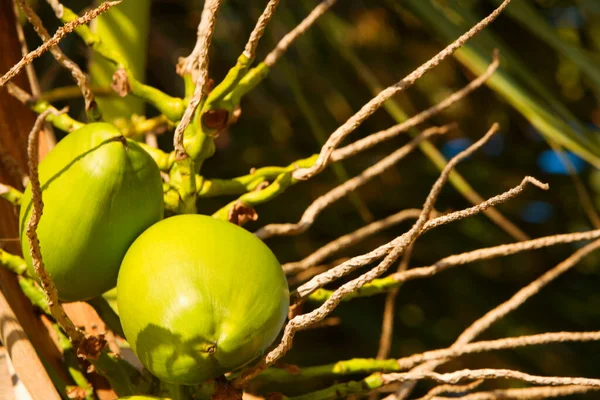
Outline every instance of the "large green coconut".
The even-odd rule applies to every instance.
[[[105,123],[92,123],[67,135],[47,156],[39,166],[39,172],[44,210],[37,231],[44,263],[55,283],[62,301],[85,300],[99,295],[115,286],[120,264],[129,246],[143,231],[163,217],[163,200],[162,183],[159,170],[152,158],[136,143],[123,137],[113,125]],[[29,268],[33,272],[28,241],[25,232],[32,210],[31,189],[29,185],[23,195],[20,216],[20,237],[24,256]]]
[[[264,243],[241,227],[211,217],[199,215],[182,215],[165,219],[145,231],[130,247],[120,269],[117,287],[117,298],[119,313],[126,338],[145,367],[163,381],[180,384],[197,384],[241,367],[264,353],[276,338],[285,320],[289,303],[289,293],[286,279],[278,260]]]

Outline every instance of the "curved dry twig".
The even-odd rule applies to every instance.
[[[46,295],[49,308],[52,315],[65,331],[72,341],[78,342],[84,337],[82,332],[76,327],[60,305],[59,300],[58,292],[50,276],[43,263],[39,241],[36,230],[42,215],[44,205],[42,199],[42,192],[40,186],[38,170],[38,150],[39,134],[47,116],[54,110],[46,110],[38,116],[29,136],[27,151],[29,159],[28,163],[33,206],[31,216],[26,227],[26,235],[29,242],[32,262],[35,271],[40,280],[43,289]]]
[[[340,237],[330,242],[317,250],[307,257],[300,261],[283,264],[282,268],[286,274],[293,274],[307,269],[320,263],[330,256],[363,240],[376,233],[405,221],[411,218],[418,218],[421,212],[421,209],[406,209],[380,220],[374,222],[346,235]]]
[[[296,39],[309,29],[312,24],[334,4],[338,0],[324,0],[312,10],[310,14],[298,25],[291,31],[283,37],[273,50],[269,53],[265,59],[264,64],[269,67],[272,67]]]
[[[460,347],[435,350],[413,355],[399,359],[398,364],[400,369],[409,369],[417,365],[427,361],[445,359],[453,359],[464,355],[496,350],[511,349],[527,346],[547,344],[551,343],[596,341],[600,340],[600,331],[594,332],[556,332],[508,338],[470,343]]]
[[[270,0],[260,17],[255,27],[252,32],[246,45],[243,53],[249,60],[253,60],[255,58],[256,50],[258,43],[263,35],[266,27],[269,22],[273,16],[278,5],[280,0]]]
[[[416,400],[424,400],[441,399],[435,396],[446,393],[451,393],[456,394],[468,392],[473,390],[482,384],[485,380],[480,379],[464,385],[453,385],[445,384],[437,386],[432,389],[424,396]]]
[[[36,49],[27,54],[6,73],[0,78],[0,87],[4,86],[4,85],[21,71],[27,65],[57,44],[68,34],[74,31],[76,27],[85,24],[89,22],[112,7],[121,3],[122,0],[115,1],[107,1],[103,3],[95,9],[87,12],[82,16],[64,25],[58,29],[51,39],[45,42]]]
[[[466,369],[448,373],[439,373],[428,371],[383,374],[381,377],[385,384],[400,382],[416,381],[425,379],[445,383],[458,383],[465,380],[492,379],[514,379],[533,384],[542,385],[552,385],[556,386],[569,385],[576,385],[596,387],[600,387],[600,379],[573,377],[537,376],[517,371],[505,369],[486,369],[472,370]]]
[[[196,85],[193,95],[189,102],[182,118],[175,130],[174,137],[174,144],[176,159],[179,160],[186,158],[187,154],[183,145],[183,138],[185,129],[189,126],[198,106],[206,94],[206,88],[208,81],[208,68],[209,60],[208,53],[214,31],[218,11],[221,4],[221,0],[206,0],[198,28],[198,36],[196,44],[190,55],[183,60],[178,72],[182,75],[187,74],[191,75]]]
[[[528,400],[545,399],[568,396],[575,394],[582,394],[600,390],[600,387],[596,387],[575,385],[567,385],[565,386],[552,386],[536,387],[513,389],[499,389],[490,391],[473,393],[460,397],[460,400],[497,400],[501,399],[508,400]],[[430,400],[448,400],[448,397],[434,397]]]
[[[452,128],[453,124],[442,127],[435,127],[427,129],[409,143],[402,147],[367,169],[360,174],[338,186],[318,198],[306,209],[298,223],[292,224],[270,224],[263,227],[256,231],[255,235],[264,240],[277,235],[296,235],[305,232],[314,222],[317,216],[328,206],[368,182],[376,176],[381,174],[401,160],[412,151],[424,140],[434,135],[443,134]]]
[[[380,143],[393,138],[402,133],[422,123],[446,109],[464,98],[483,85],[493,74],[497,69],[499,65],[499,61],[498,52],[495,51],[493,61],[488,67],[485,73],[476,78],[463,88],[453,93],[439,103],[388,129],[371,134],[366,137],[341,148],[334,150],[331,156],[331,161],[333,162],[341,160],[368,149]]]
[[[388,358],[391,350],[394,328],[394,321],[396,300],[399,292],[400,286],[398,285],[387,294],[385,300],[378,351],[375,358],[380,360]],[[414,243],[408,246],[400,262],[396,273],[401,273],[408,269],[409,262],[413,252],[414,247]]]
[[[385,89],[367,103],[362,108],[335,131],[330,136],[321,150],[318,158],[314,165],[308,168],[302,168],[293,172],[293,178],[300,180],[306,180],[322,171],[327,165],[333,152],[346,136],[352,132],[378,109],[383,105],[383,103],[393,96],[414,84],[419,78],[432,69],[462,46],[469,40],[488,25],[507,7],[511,0],[504,0],[499,7],[494,10],[490,15],[482,20],[455,41],[410,74],[395,84]]]

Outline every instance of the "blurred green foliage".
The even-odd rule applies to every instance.
[[[501,49],[502,69],[489,84],[428,123],[459,122],[460,129],[434,142],[447,158],[481,136],[494,120],[501,124],[501,133],[489,146],[457,167],[459,172],[484,197],[495,195],[519,183],[524,175],[532,175],[550,184],[548,193],[531,189],[498,209],[531,237],[594,229],[572,178],[551,150],[563,146],[577,153],[569,156],[578,177],[596,207],[600,206],[600,103],[600,3],[596,0],[517,0],[486,32],[394,100],[407,116],[425,109],[467,83],[488,64],[493,48]],[[216,154],[202,168],[208,178],[226,178],[246,174],[252,167],[284,165],[317,152],[326,137],[371,98],[377,83],[384,87],[401,79],[495,7],[496,0],[434,0],[380,1],[342,0],[290,49],[267,79],[243,100],[241,120],[218,137]],[[575,245],[562,246],[464,266],[429,279],[410,282],[401,288],[398,299],[392,357],[449,346],[465,327],[574,251]],[[341,200],[323,213],[308,232],[296,237],[273,238],[268,243],[282,262],[298,260],[334,238],[357,229],[372,218],[379,219],[405,208],[420,207],[439,171],[422,152],[415,152],[394,168],[360,189],[354,198]],[[486,339],[554,331],[595,330],[600,324],[600,254],[593,255],[489,331]],[[340,325],[301,332],[285,362],[314,365],[355,357],[373,357],[377,352],[384,297],[353,300],[340,306],[333,315],[341,318]],[[194,45],[202,0],[153,0],[148,48],[147,82],[172,95],[183,95],[183,83],[174,71],[178,57],[187,55]],[[452,367],[508,367],[542,375],[600,377],[597,365],[598,343],[556,345],[464,357],[452,363]],[[277,199],[258,207],[259,221],[246,226],[250,230],[271,222],[296,222],[309,203],[348,176],[354,176],[407,141],[401,137],[348,160],[305,183],[295,185]],[[429,232],[417,242],[410,265],[422,267],[451,254],[514,241],[483,215]],[[211,51],[210,75],[218,82],[235,62],[266,1],[226,0],[221,8]],[[283,35],[303,19],[316,0],[282,1],[258,49],[257,60],[261,60]],[[46,54],[36,65],[43,90],[71,84],[68,75]],[[354,140],[395,124],[391,114],[382,109],[358,128],[348,140]],[[346,252],[343,256],[359,255],[397,236],[410,227],[407,223],[373,237]],[[436,204],[439,211],[462,209],[470,204],[449,184]],[[82,65],[87,61],[87,49],[74,34],[62,41],[61,47]],[[201,213],[213,213],[232,198],[203,199],[198,206]],[[82,100],[56,103],[57,108],[69,104],[73,116],[82,116]],[[58,26],[49,9],[40,5],[40,14],[51,30]],[[159,137],[160,146],[171,151],[171,135]],[[72,0],[63,2],[79,12],[83,2]],[[31,44],[39,43],[30,30],[26,31]]]

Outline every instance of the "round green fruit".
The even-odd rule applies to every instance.
[[[149,155],[133,141],[125,139],[114,126],[106,123],[92,123],[67,135],[47,156],[39,166],[39,172],[44,210],[37,231],[44,263],[54,282],[63,301],[78,301],[98,296],[115,286],[121,261],[132,242],[147,228],[163,218],[163,199],[162,182],[157,165]],[[32,193],[29,185],[22,199],[20,217],[20,236],[24,258],[33,273],[28,240],[25,233],[32,210]]]
[[[239,226],[207,216],[199,215],[181,215],[166,219],[152,226],[135,241],[126,254],[120,269],[117,286],[117,301],[120,317],[126,338],[145,367],[163,381],[179,384],[198,384],[243,366],[263,354],[276,338],[285,320],[289,303],[289,291],[283,271],[275,256],[263,242]]]

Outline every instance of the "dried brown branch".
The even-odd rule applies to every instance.
[[[424,396],[417,400],[424,400],[441,399],[435,396],[446,393],[451,393],[456,394],[468,392],[473,390],[482,384],[485,380],[476,380],[476,381],[463,385],[445,385],[447,384],[437,386],[432,389]]]
[[[381,333],[378,351],[376,358],[381,360],[388,358],[391,350],[393,334],[393,327],[395,311],[395,305],[400,286],[396,286],[393,290],[388,293],[385,300]],[[397,272],[398,273],[404,272],[408,267],[414,246],[414,243],[407,247],[407,248],[398,267]]]
[[[501,5],[497,8],[487,17],[482,20],[455,41],[410,74],[395,84],[383,90],[366,104],[354,115],[335,131],[330,136],[321,150],[318,158],[314,165],[309,168],[302,168],[293,172],[293,178],[300,180],[306,180],[322,171],[327,165],[333,152],[344,139],[347,136],[357,128],[363,121],[369,117],[378,109],[390,98],[400,92],[409,87],[421,77],[461,47],[469,40],[493,21],[504,9],[509,4],[511,0],[504,0]]]
[[[553,343],[572,342],[579,342],[596,341],[600,340],[600,331],[594,332],[557,332],[517,337],[471,343],[460,347],[435,350],[409,356],[398,360],[399,369],[409,369],[426,361],[456,358],[463,355],[503,349],[512,349],[520,347]]]
[[[122,0],[118,0],[116,1],[108,1],[103,3],[95,9],[87,12],[82,16],[64,25],[58,29],[51,39],[45,42],[36,49],[26,55],[7,72],[0,79],[0,87],[4,86],[5,84],[15,76],[27,65],[57,44],[68,34],[74,31],[75,28],[89,22],[112,7],[121,3]]]
[[[568,396],[575,394],[582,394],[594,391],[600,390],[598,387],[571,385],[565,386],[549,386],[514,389],[500,389],[491,391],[474,393],[460,397],[460,400],[498,400],[502,399],[507,400],[525,400],[544,399]],[[449,399],[448,397],[435,397],[431,400],[440,400]]]
[[[282,266],[284,271],[288,274],[296,273],[307,269],[320,263],[332,255],[344,249],[348,248],[365,239],[383,230],[398,224],[412,218],[418,218],[421,212],[421,209],[406,209],[380,220],[374,222],[346,235],[340,237],[332,241],[320,248],[310,255],[300,261],[287,263]]]
[[[449,384],[458,383],[465,380],[492,379],[514,379],[533,384],[540,385],[549,385],[553,386],[574,385],[600,387],[600,379],[573,377],[537,376],[517,371],[505,369],[486,369],[472,370],[466,369],[444,374],[428,371],[419,371],[403,373],[395,373],[383,374],[381,377],[385,385],[386,384],[397,382],[405,382],[425,379]]]
[[[90,115],[94,115],[93,113],[97,107],[94,97],[94,95],[90,87],[89,78],[80,68],[79,66],[64,54],[57,44],[56,46],[50,47],[50,51],[58,63],[71,72],[71,73],[82,93],[84,98],[86,112]],[[25,0],[15,0],[30,22],[33,26],[36,32],[43,42],[47,42],[52,38],[44,26],[40,18],[26,2]]]
[[[277,235],[296,235],[305,232],[314,222],[317,216],[328,206],[387,170],[397,163],[412,151],[424,140],[434,135],[443,134],[452,128],[453,124],[441,127],[434,127],[424,131],[410,142],[367,169],[360,174],[338,186],[318,198],[306,209],[298,223],[292,224],[272,224],[264,226],[254,233],[255,235],[264,240]]]
[[[309,29],[319,17],[327,11],[337,0],[323,0],[319,5],[315,7],[307,17],[291,31],[283,37],[273,50],[266,56],[264,64],[271,68],[295,40]]]
[[[459,349],[467,344],[479,335],[495,322],[516,309],[531,297],[538,293],[541,289],[575,265],[583,258],[600,247],[600,240],[596,240],[578,250],[569,257],[525,287],[520,290],[508,300],[487,313],[476,321],[464,331],[450,348],[455,349]],[[435,360],[423,364],[415,368],[414,371],[431,371],[446,361],[444,360]],[[415,382],[408,382],[398,391],[397,396],[400,399],[405,399],[413,389]]]
[[[192,97],[189,102],[182,118],[175,130],[174,137],[174,145],[177,161],[186,158],[187,154],[184,148],[183,143],[184,132],[190,123],[195,113],[197,108],[204,98],[206,92],[208,80],[208,70],[209,60],[208,53],[214,31],[218,11],[221,4],[221,0],[206,0],[198,28],[196,45],[190,55],[184,59],[178,72],[182,75],[187,74],[191,75],[195,83],[195,89]]]
[[[26,228],[26,235],[29,242],[32,262],[35,271],[40,280],[43,289],[47,297],[48,305],[52,315],[67,334],[73,342],[78,342],[83,338],[83,334],[73,323],[59,303],[58,292],[49,274],[44,265],[42,258],[39,241],[36,231],[43,212],[42,192],[40,186],[38,170],[38,144],[39,134],[46,118],[53,110],[46,110],[38,116],[29,136],[27,152],[29,159],[28,163],[31,189],[32,189],[32,200],[33,208],[30,219]]]
[[[439,103],[417,114],[403,122],[385,130],[370,135],[344,147],[337,149],[332,153],[331,158],[332,162],[344,159],[350,156],[370,148],[382,142],[390,139],[422,123],[446,109],[461,100],[480,87],[490,78],[497,69],[499,65],[498,53],[495,51],[493,61],[489,66],[485,73],[480,76],[461,89],[452,94]]]
[[[252,31],[243,53],[249,60],[253,60],[255,58],[256,50],[258,43],[263,35],[266,27],[272,18],[279,3],[279,0],[270,0],[260,17],[253,31]]]

